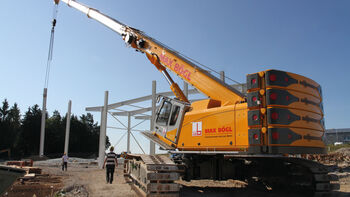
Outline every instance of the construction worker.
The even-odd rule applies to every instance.
[[[64,155],[62,157],[62,171],[64,171],[64,168],[66,172],[67,170],[68,157],[66,153],[64,153]]]
[[[112,146],[111,145],[110,150],[109,154],[108,152],[103,165],[103,169],[106,165],[106,179],[107,183],[108,183],[112,184],[113,180],[114,170],[118,165],[117,158],[117,154],[112,151],[114,151],[114,147]]]

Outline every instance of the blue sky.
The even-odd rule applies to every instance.
[[[174,1],[154,0],[150,1],[136,0],[131,1],[103,0],[79,0],[85,4],[91,6],[112,17],[142,31],[184,54],[218,71],[224,70],[227,76],[239,82],[245,82],[246,74],[253,73],[268,69],[279,69],[304,75],[318,82],[323,88],[326,128],[350,128],[349,117],[350,106],[348,99],[350,95],[349,81],[350,67],[350,1],[343,0],[333,1],[306,1],[250,0],[246,1],[182,0]],[[147,95],[151,93],[151,80],[157,80],[158,91],[169,91],[166,81],[148,61],[145,56],[125,46],[121,38],[115,33],[97,22],[90,19],[78,11],[62,3],[59,7],[55,37],[53,60],[51,69],[48,94],[48,110],[50,114],[56,109],[65,114],[69,98],[73,101],[72,112],[78,115],[85,113],[85,107],[102,105],[103,101],[104,91],[108,90],[110,103]],[[41,106],[52,16],[53,2],[49,1],[23,1],[19,3],[8,1],[1,1],[0,58],[0,102],[7,98],[11,105],[17,101],[23,114],[29,106],[37,104]],[[107,130],[114,143],[118,140],[121,131]],[[96,121],[101,119],[99,113],[93,113]],[[136,137],[146,143],[140,135]],[[181,80],[176,79],[177,83],[182,84]],[[147,124],[140,127],[148,129]]]

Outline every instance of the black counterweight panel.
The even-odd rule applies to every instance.
[[[253,74],[247,75],[247,90],[258,89],[260,86],[259,81],[259,77],[258,73]]]
[[[260,110],[251,110],[249,111],[248,112],[248,126],[252,126],[261,125],[261,119]]]
[[[287,128],[269,128],[268,131],[268,135],[269,143],[272,144],[290,144],[295,141],[298,140],[302,139],[302,136],[292,131],[291,129]]]
[[[271,124],[288,125],[295,121],[300,120],[301,120],[301,117],[297,115],[292,113],[290,110],[282,108],[269,108],[268,107],[267,114],[268,123]]]
[[[248,96],[247,102],[248,104],[249,109],[251,107],[257,107],[261,104],[260,95],[259,97],[259,92],[257,91],[253,92],[248,93],[247,97]]]
[[[266,72],[266,86],[278,86],[285,87],[289,86],[293,84],[298,84],[298,80],[295,79],[290,76],[285,72],[283,71],[274,70],[270,70]]]

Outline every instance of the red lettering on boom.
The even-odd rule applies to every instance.
[[[162,54],[159,57],[161,62],[162,62],[169,67],[169,68],[174,70],[177,74],[181,75],[181,76],[189,81],[191,81],[190,74],[191,76],[191,72],[189,70],[185,69],[185,66],[177,63],[176,63],[173,68],[173,64],[174,60],[170,60],[172,59]]]

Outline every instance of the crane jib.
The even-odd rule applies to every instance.
[[[97,10],[86,6],[73,0],[62,0],[63,2],[76,9],[86,14],[90,18],[94,19],[121,35],[122,35],[125,42],[138,51],[145,52],[149,54],[156,54],[158,57],[160,62],[169,69],[183,79],[195,87],[204,94],[213,99],[221,101],[225,105],[227,105],[239,102],[244,102],[245,98],[244,94],[226,84],[219,79],[212,75],[206,70],[200,68],[187,58],[156,40],[144,34],[143,32],[128,26],[108,16],[101,13]],[[177,90],[178,93],[181,90]]]

